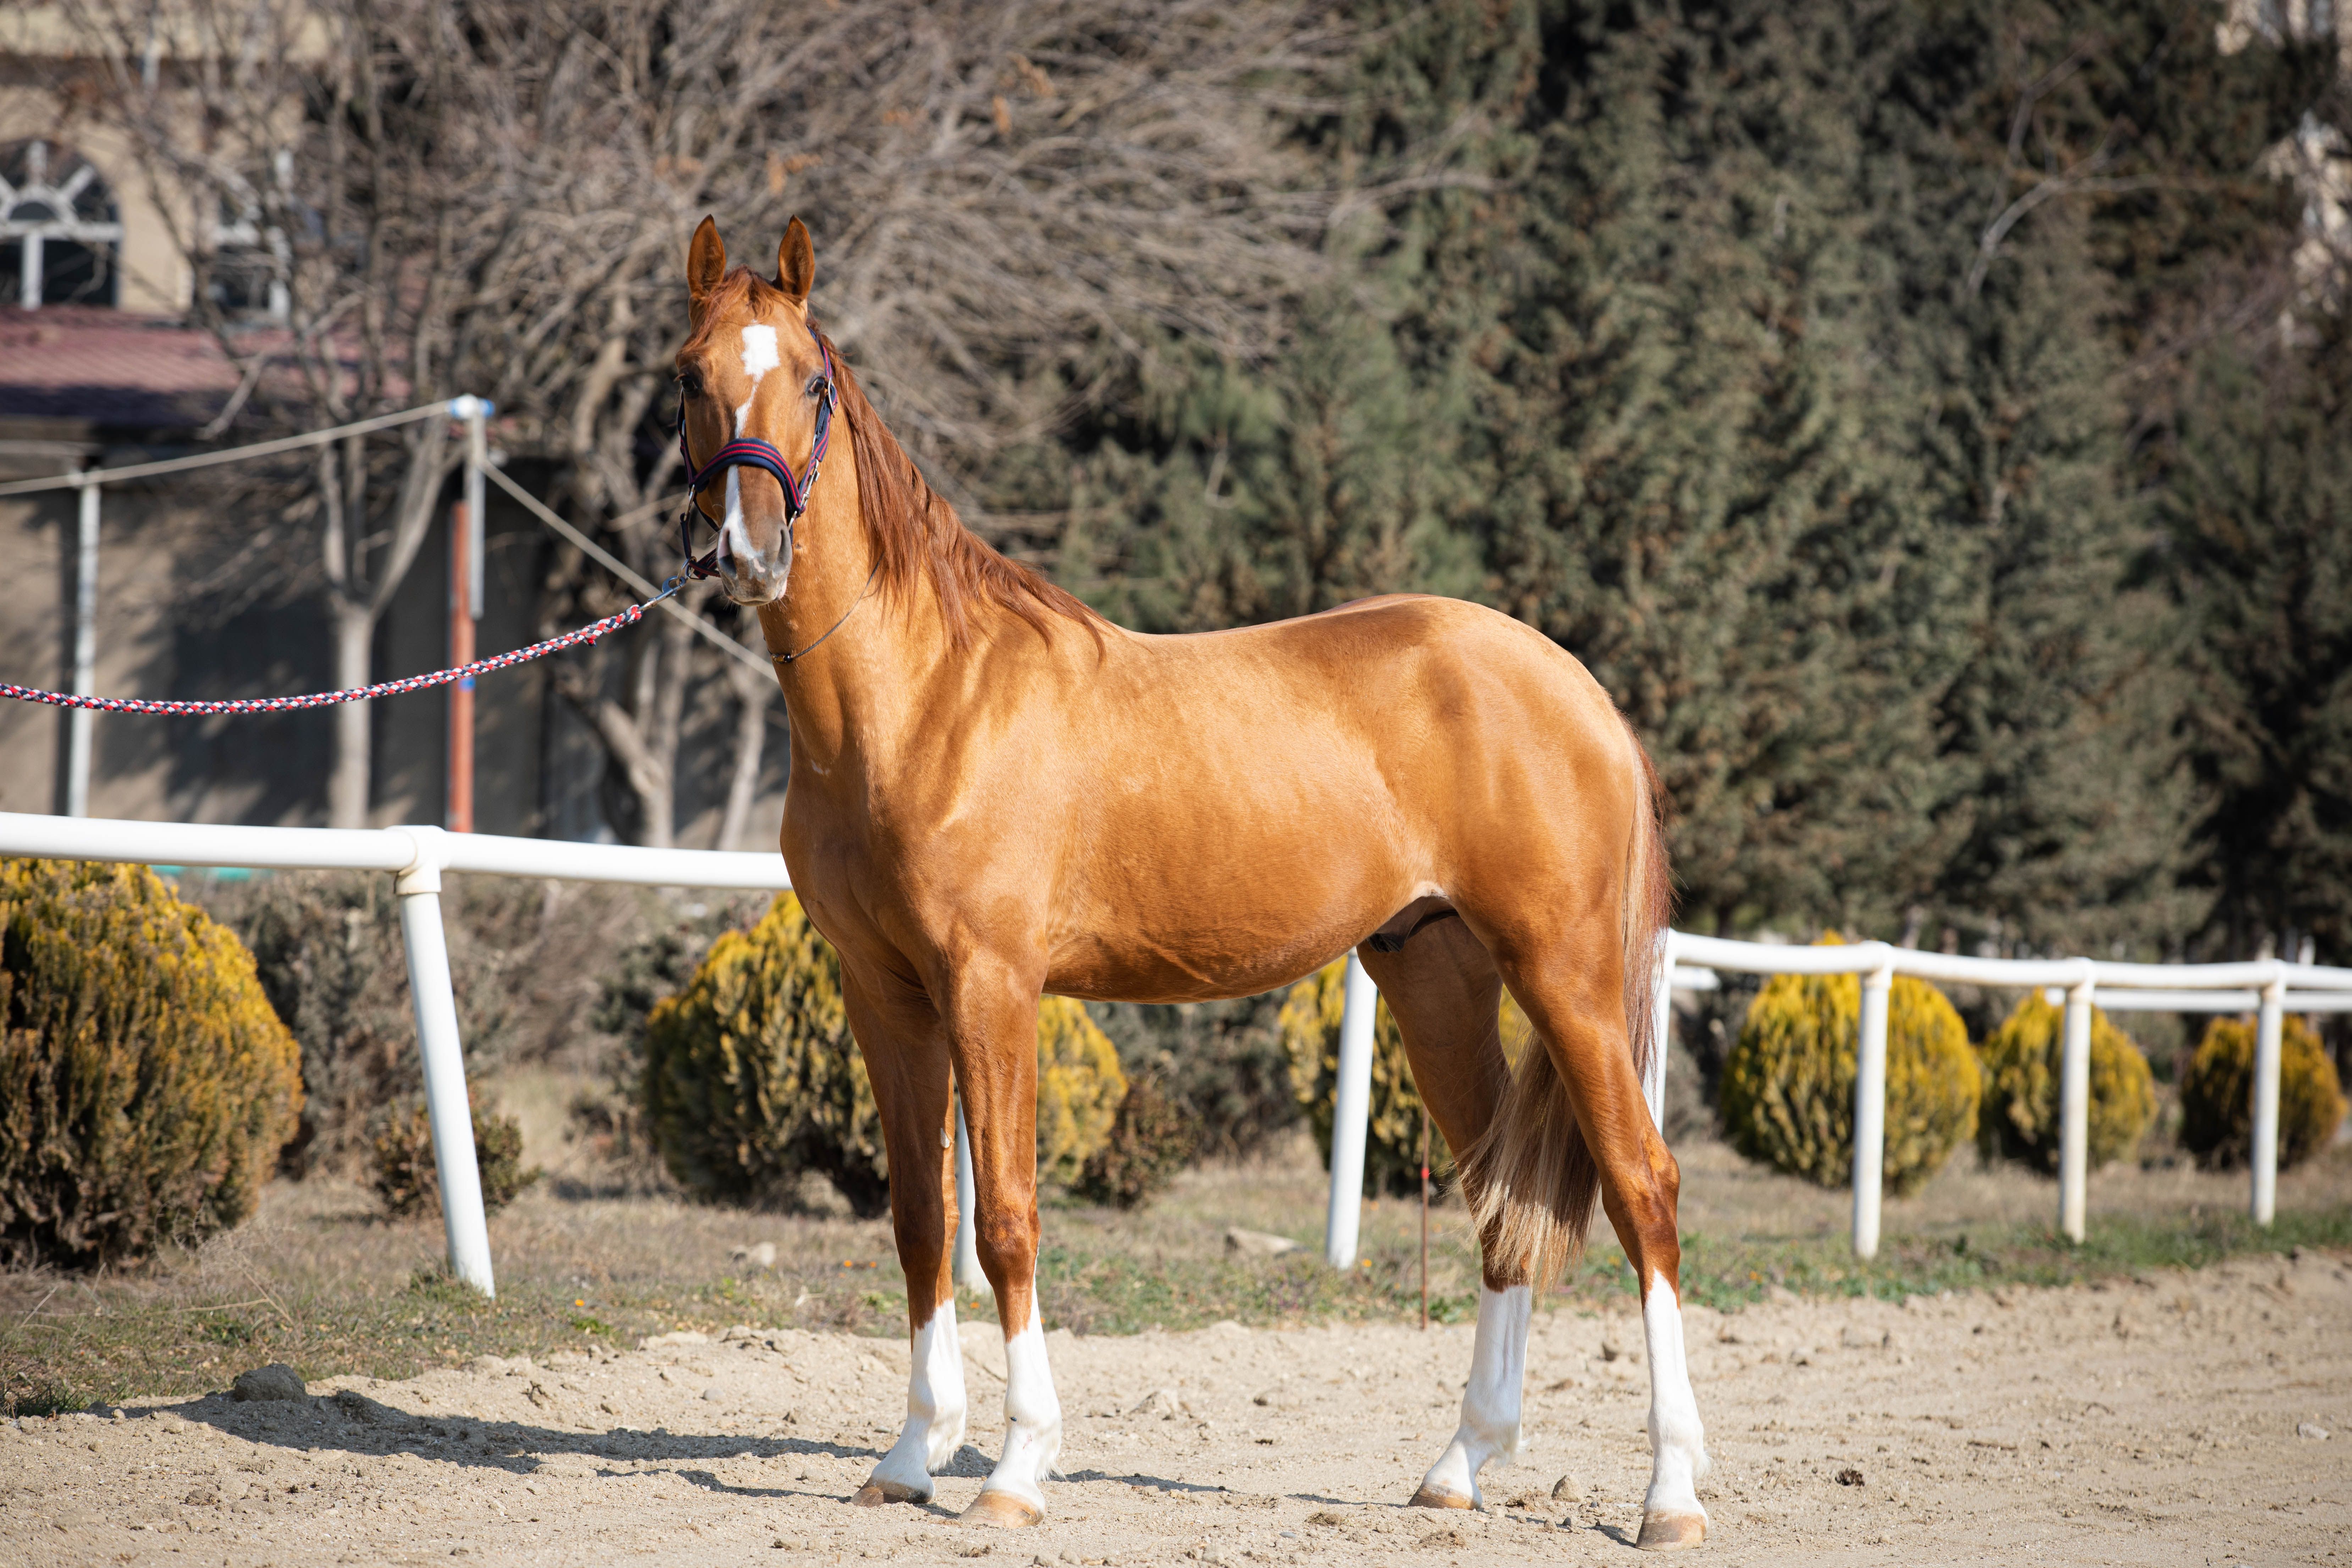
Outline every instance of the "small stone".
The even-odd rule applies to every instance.
[[[1842,1331],[1841,1344],[1846,1349],[1886,1349],[1891,1343],[1892,1334],[1883,1332],[1874,1333],[1857,1325],[1849,1324]]]
[[[718,1403],[723,1402],[726,1396],[721,1389],[715,1384],[705,1389],[701,1396],[706,1402]]]
[[[1864,1485],[1864,1476],[1859,1468],[1849,1467],[1839,1470],[1833,1478],[1838,1485],[1849,1487],[1861,1487]]]
[[[1163,1419],[1171,1419],[1184,1408],[1181,1401],[1173,1389],[1163,1387],[1154,1391],[1129,1410],[1129,1415],[1154,1415]]]
[[[730,1248],[730,1260],[740,1264],[748,1263],[761,1268],[774,1268],[777,1257],[777,1247],[773,1242],[761,1242]]]
[[[1556,1500],[1572,1500],[1581,1498],[1585,1490],[1583,1484],[1571,1473],[1561,1474],[1551,1489],[1550,1496]]]
[[[1811,1346],[1799,1346],[1791,1352],[1789,1358],[1791,1364],[1801,1366],[1812,1365],[1816,1352]]]
[[[1228,1252],[1255,1257],[1274,1257],[1301,1249],[1301,1244],[1286,1237],[1239,1227],[1230,1227],[1225,1234],[1225,1247]]]
[[[2324,1441],[2329,1438],[2331,1435],[2330,1430],[2309,1421],[2297,1424],[2296,1434],[2299,1437],[2309,1440]]]
[[[238,1401],[302,1401],[308,1397],[307,1388],[299,1373],[291,1367],[283,1363],[271,1363],[239,1374],[234,1381],[231,1392]]]
[[[1601,1359],[1605,1363],[1614,1363],[1623,1356],[1624,1352],[1619,1345],[1609,1340],[1602,1340],[1600,1348]]]
[[[183,1500],[184,1505],[192,1507],[208,1507],[216,1506],[220,1500],[219,1493],[209,1484],[203,1484],[190,1490]]]

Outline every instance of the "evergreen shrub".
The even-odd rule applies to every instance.
[[[398,1218],[439,1209],[441,1200],[428,1112],[421,1103],[392,1118],[373,1141],[370,1152],[371,1184],[390,1215]],[[521,1165],[522,1136],[518,1119],[485,1114],[479,1107],[471,1107],[470,1115],[479,1183],[486,1213],[496,1213],[544,1176],[542,1170]]]
[[[302,1100],[299,1048],[257,984],[252,957],[231,932],[178,897],[146,867],[0,859],[0,1254],[8,1263],[85,1267],[134,1258],[170,1240],[193,1240],[244,1220],[294,1130]]]
[[[1783,974],[1767,981],[1751,1005],[1722,1075],[1722,1110],[1727,1138],[1740,1153],[1826,1186],[1845,1184],[1852,1175],[1853,1090],[1859,1035],[1861,986],[1859,975],[1810,976]],[[1924,982],[1898,975],[1889,1000],[1883,1180],[1898,1195],[1917,1189],[1976,1131],[1980,1092],[1980,1071],[1958,1013],[1941,994]]]
[[[2251,1157],[2253,1065],[2258,1028],[2252,1019],[2216,1017],[2192,1057],[2180,1084],[2182,1144],[2209,1169],[2243,1165]],[[2284,1018],[2279,1086],[2278,1162],[2282,1170],[2297,1163],[2331,1142],[2347,1106],[2335,1066],[2315,1034],[2297,1015]]]
[[[685,987],[656,1003],[646,1016],[641,1093],[646,1127],[672,1175],[689,1191],[714,1200],[757,1205],[787,1203],[802,1173],[813,1170],[829,1179],[859,1215],[877,1215],[888,1207],[888,1169],[879,1117],[865,1063],[851,1034],[842,994],[838,956],[808,920],[796,897],[787,891],[753,928],[720,934]],[[1087,1160],[1108,1140],[1128,1087],[1111,1044],[1076,1001],[1050,996],[1041,1004],[1038,1030],[1037,1156],[1041,1178],[1065,1184],[1077,1180]]]
[[[2064,1009],[2032,991],[1979,1049],[1984,1090],[1978,1133],[1982,1152],[2028,1163],[2047,1173],[2056,1173],[2060,1154],[2059,1105],[2063,1059]],[[2153,1076],[2146,1057],[2102,1009],[2092,1009],[2087,1163],[2095,1170],[2132,1154],[2157,1111]]]

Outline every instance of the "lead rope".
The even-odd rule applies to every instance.
[[[225,700],[167,700],[103,698],[52,691],[0,682],[0,697],[68,709],[164,716],[209,716],[289,712],[425,690],[525,663],[576,647],[591,646],[606,635],[637,623],[648,609],[677,594],[687,584],[683,574],[671,578],[656,595],[588,626],[524,648],[477,660],[463,666],[363,687],[286,697]]]

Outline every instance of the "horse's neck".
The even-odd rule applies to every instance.
[[[916,714],[934,710],[928,689],[951,671],[945,626],[928,574],[918,570],[904,585],[889,585],[876,578],[863,521],[856,521],[837,537],[823,541],[793,575],[784,604],[762,612],[763,628],[772,652],[793,651],[796,657],[778,670],[791,721],[796,765],[804,761],[824,777],[842,777],[844,770],[881,776],[905,763]]]

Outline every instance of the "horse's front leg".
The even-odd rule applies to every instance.
[[[901,995],[895,1006],[877,1005],[870,997],[889,985],[862,985],[845,971],[845,1001],[875,1092],[887,1152],[895,1239],[906,1283],[911,1338],[907,1415],[900,1436],[854,1497],[855,1503],[929,1502],[936,1493],[932,1475],[950,1462],[964,1437],[967,1405],[950,1274],[950,1248],[954,1227],[950,1087],[945,1040],[927,1000]]]
[[[977,1252],[995,1295],[1006,1348],[1006,1438],[999,1463],[963,1517],[966,1522],[1010,1527],[1035,1524],[1045,1518],[1044,1482],[1054,1471],[1063,1436],[1061,1410],[1048,1366],[1034,1285],[1039,1235],[1035,1163],[1036,1034],[1039,983],[1012,964],[985,954],[968,959],[955,977],[947,1016],[971,1152]]]

